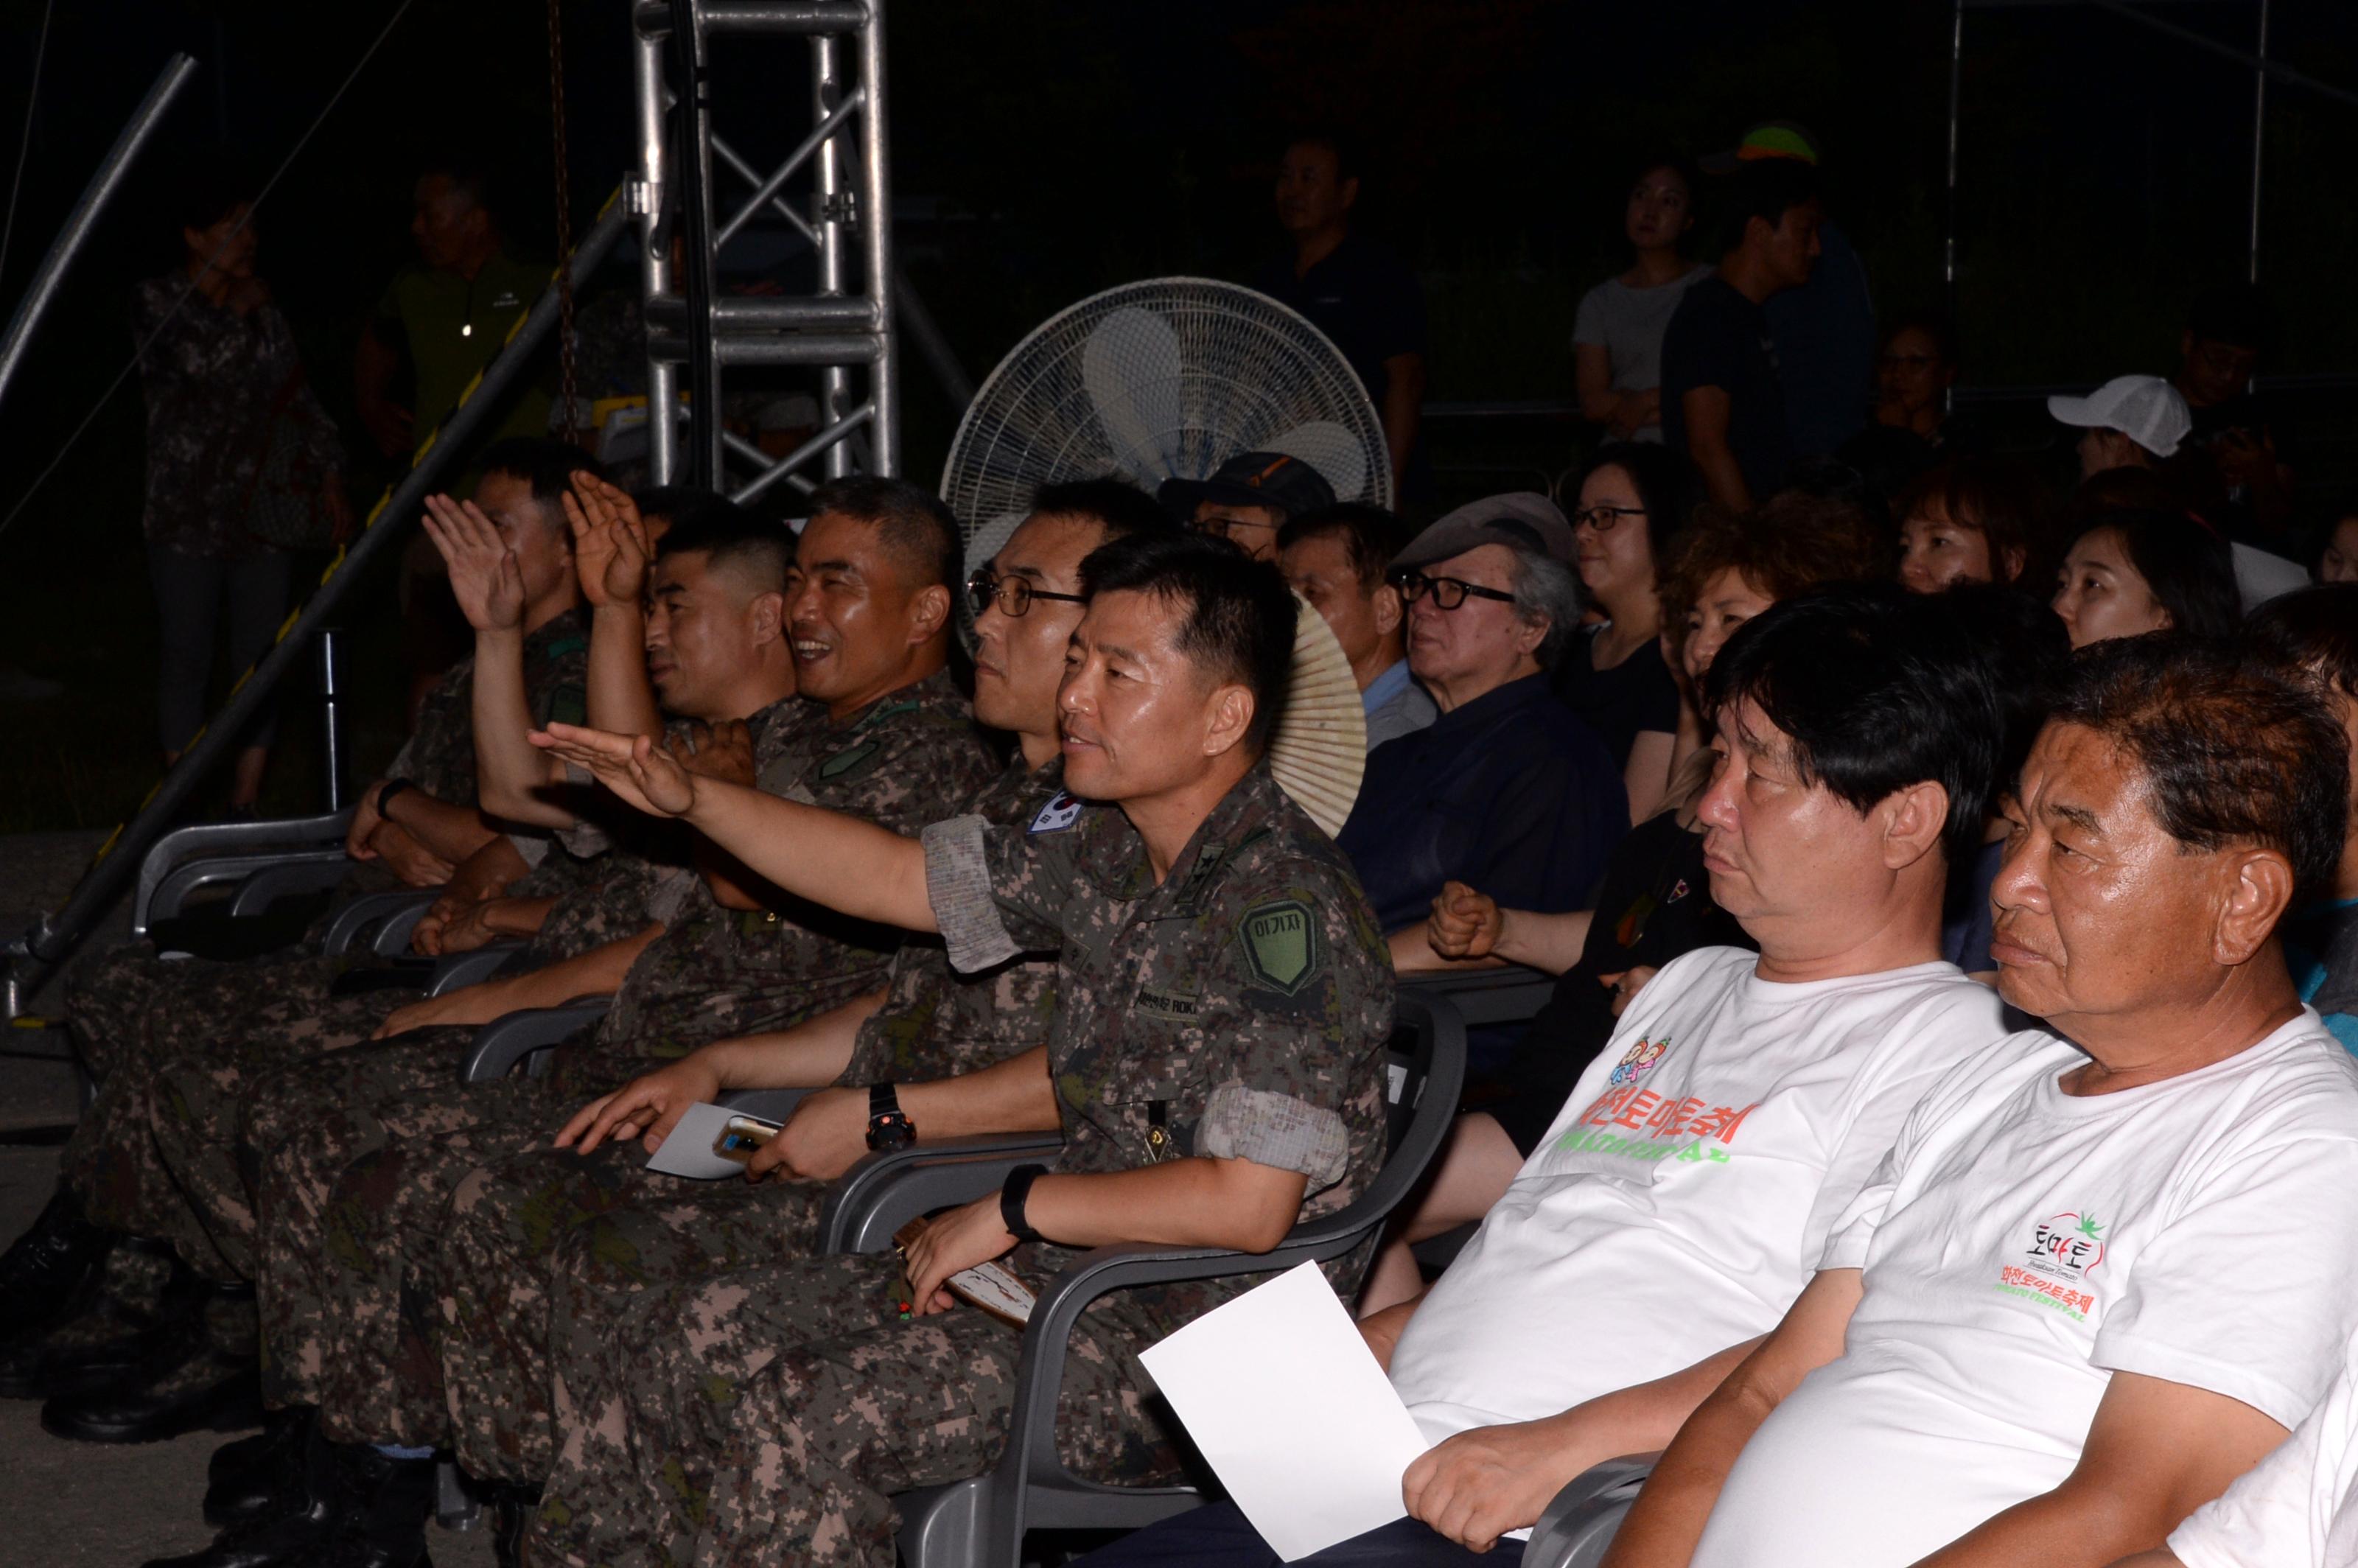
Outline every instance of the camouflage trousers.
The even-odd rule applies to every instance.
[[[1016,1390],[1021,1332],[969,1307],[904,1322],[897,1310],[901,1262],[889,1254],[823,1257],[619,1294],[599,1292],[574,1268],[559,1274],[556,1400],[559,1448],[529,1546],[530,1561],[587,1568],[644,1563],[892,1565],[897,1519],[890,1494],[983,1474],[1001,1451]],[[1085,1314],[1068,1346],[1059,1421],[1059,1449],[1076,1468],[1109,1478],[1145,1480],[1174,1474],[1177,1456],[1157,1420],[1135,1352],[1158,1336],[1117,1300]]]
[[[332,986],[351,966],[347,959],[296,957],[229,964],[159,959],[135,946],[110,955],[93,967],[69,999],[69,1022],[78,1050],[100,1082],[100,1090],[82,1115],[61,1157],[62,1179],[93,1221],[113,1230],[168,1240],[191,1267],[217,1280],[237,1280],[250,1274],[250,1264],[200,1218],[201,1191],[179,1180],[157,1138],[157,1108],[168,1099],[168,1074],[186,1080],[211,1074],[232,1083],[266,1065],[336,1050],[365,1039],[393,1009],[415,997],[406,990],[336,998]]]
[[[548,1079],[513,1077],[468,1086],[456,1078],[469,1028],[425,1029],[398,1039],[295,1064],[261,1080],[246,1098],[239,1138],[240,1166],[254,1198],[265,1398],[273,1407],[318,1406],[324,1432],[334,1441],[439,1444],[445,1440],[445,1400],[430,1336],[434,1272],[450,1195],[470,1173],[502,1157],[545,1149],[582,1099],[624,1082],[654,1063],[608,1057],[576,1044],[560,1052],[567,1065]]]
[[[442,1223],[430,1326],[452,1443],[463,1465],[476,1476],[534,1483],[546,1479],[553,1465],[550,1336],[554,1271],[562,1264],[601,1293],[617,1297],[731,1269],[808,1254],[815,1244],[826,1185],[781,1180],[697,1182],[644,1171],[645,1151],[636,1141],[602,1147],[588,1157],[543,1147],[477,1168],[460,1183]]]

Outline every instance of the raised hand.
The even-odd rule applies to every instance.
[[[1495,900],[1463,882],[1449,881],[1433,901],[1426,935],[1432,949],[1444,957],[1465,959],[1489,957],[1503,930],[1504,914]]]
[[[681,816],[692,807],[695,798],[693,778],[668,749],[658,747],[652,736],[632,736],[554,722],[545,730],[533,730],[529,741],[567,762],[586,769],[616,796],[641,812],[661,816]]]
[[[560,497],[575,542],[576,566],[583,593],[593,607],[637,607],[643,596],[653,549],[648,527],[627,492],[581,470],[572,475],[571,492]]]
[[[471,625],[478,631],[516,631],[522,628],[525,594],[519,563],[492,521],[472,501],[460,503],[438,493],[427,498],[423,526],[448,565],[453,594]]]

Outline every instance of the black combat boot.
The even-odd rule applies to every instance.
[[[203,1332],[201,1314],[211,1292],[207,1282],[178,1260],[167,1243],[123,1237],[115,1241],[99,1271],[100,1282],[81,1312],[44,1331],[0,1343],[0,1398],[38,1400],[94,1393],[146,1379],[185,1357],[187,1346]]]
[[[115,1237],[84,1218],[79,1202],[60,1186],[31,1227],[0,1255],[0,1344],[43,1332],[80,1312],[96,1288],[103,1265]]]
[[[201,1304],[185,1322],[187,1331],[175,1342],[172,1355],[146,1376],[117,1383],[92,1393],[50,1398],[41,1409],[41,1425],[53,1435],[78,1441],[117,1444],[161,1442],[195,1431],[236,1432],[261,1425],[265,1415],[250,1321],[241,1335],[225,1337],[208,1322],[214,1312],[251,1318],[252,1286],[201,1281]]]
[[[291,1466],[297,1479],[272,1509],[223,1529],[212,1543],[198,1552],[148,1562],[143,1568],[288,1568],[314,1561],[333,1538],[341,1491],[338,1448],[320,1436],[314,1421],[302,1422]]]
[[[304,1460],[313,1432],[317,1410],[302,1405],[268,1413],[261,1433],[226,1444],[215,1452],[209,1464],[209,1485],[202,1512],[208,1524],[225,1527],[287,1511],[306,1482]]]
[[[338,1498],[332,1534],[319,1552],[305,1561],[304,1568],[430,1568],[424,1532],[434,1509],[436,1461],[432,1458],[395,1459],[366,1444],[335,1445]]]

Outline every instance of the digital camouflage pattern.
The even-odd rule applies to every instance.
[[[644,1152],[633,1143],[581,1156],[544,1147],[473,1170],[459,1185],[441,1227],[430,1329],[455,1447],[471,1475],[534,1483],[548,1475],[553,1456],[548,1402],[550,1273],[561,1246],[572,1269],[601,1288],[626,1292],[811,1251],[827,1185],[789,1181],[698,1183],[644,1171]],[[885,1001],[861,1026],[841,1085],[932,1080],[981,1068],[1046,1043],[1055,1006],[1055,960],[1022,957],[969,977],[955,973],[938,944],[913,940],[894,956]],[[967,806],[993,823],[1022,827],[1060,795],[1061,762],[1033,771],[1019,758]]]
[[[1374,1178],[1383,1155],[1382,1065],[1395,997],[1388,948],[1347,862],[1259,767],[1217,806],[1158,886],[1139,837],[1118,809],[1088,806],[1061,830],[1033,832],[958,818],[926,832],[931,897],[951,958],[964,968],[1058,945],[1058,1001],[1048,1048],[1065,1141],[1060,1173],[1114,1172],[1192,1155],[1240,1158],[1304,1173],[1303,1220],[1344,1207]],[[831,1258],[759,1267],[659,1290],[603,1290],[593,1271],[568,1268],[557,1291],[557,1460],[535,1530],[533,1559],[588,1565],[647,1561],[892,1564],[892,1491],[962,1478],[988,1467],[1002,1441],[1014,1385],[1019,1336],[970,1308],[905,1323],[892,1310],[892,1260]],[[1137,1479],[1166,1472],[1174,1450],[1152,1416],[1136,1352],[1249,1283],[1224,1281],[1120,1292],[1086,1311],[1068,1354],[1059,1437],[1068,1462],[1087,1473]],[[1047,1243],[1015,1247],[1003,1263],[1038,1290],[1077,1254]],[[1339,1292],[1355,1289],[1362,1255],[1328,1267]]]
[[[449,1196],[471,1171],[503,1156],[545,1147],[579,1103],[712,1040],[792,1026],[881,985],[893,934],[836,920],[723,910],[699,878],[691,885],[683,914],[636,958],[603,1020],[552,1053],[548,1076],[465,1087],[451,1081],[452,1043],[400,1041],[295,1065],[249,1093],[241,1132],[241,1167],[255,1184],[265,1397],[275,1405],[317,1404],[330,1436],[352,1441],[438,1441],[444,1406],[427,1336],[427,1285]],[[892,693],[839,724],[754,726],[760,784],[909,833],[949,812],[990,781],[992,767],[960,696],[943,675]],[[763,756],[766,733],[781,749]]]

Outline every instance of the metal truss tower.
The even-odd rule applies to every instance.
[[[655,482],[698,482],[746,501],[782,482],[807,493],[822,475],[900,473],[900,393],[894,324],[882,0],[633,0],[637,168],[625,182],[626,200],[639,225],[642,293],[648,340],[651,476]],[[766,175],[735,149],[716,124],[708,67],[714,50],[748,37],[804,39],[812,87],[808,132]],[[778,364],[816,369],[818,429],[796,449],[775,460],[722,426],[722,399],[733,370]],[[763,211],[774,212],[810,243],[816,258],[810,294],[724,298],[716,290],[715,260],[722,246]],[[686,427],[655,411],[676,408],[686,395]],[[751,118],[758,104],[730,103],[730,115]],[[682,239],[676,270],[670,241]]]

